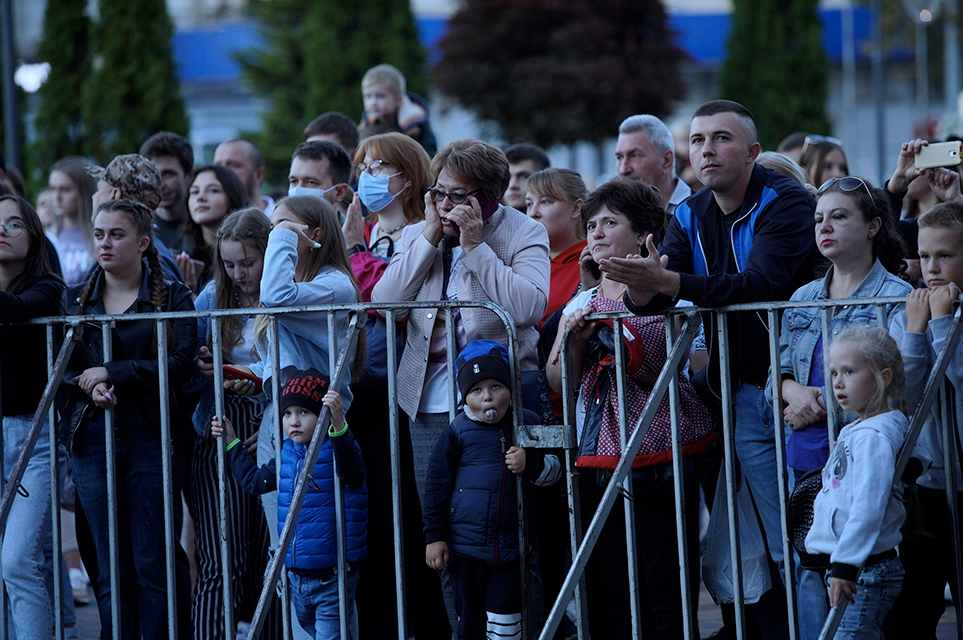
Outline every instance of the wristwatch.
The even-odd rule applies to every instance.
[[[359,252],[363,252],[367,250],[364,244],[358,243],[348,248],[347,253],[349,256]]]

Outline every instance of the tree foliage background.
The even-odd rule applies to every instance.
[[[783,137],[795,131],[829,133],[830,125],[825,112],[828,68],[821,42],[822,27],[817,12],[818,0],[733,0],[732,26],[727,46],[728,55],[721,74],[721,97],[738,101],[750,109],[755,117],[763,149],[775,149]]]
[[[379,63],[392,63],[405,74],[409,91],[426,93],[425,50],[420,43],[409,0],[368,0],[356,4],[335,0],[249,0],[248,11],[260,24],[265,46],[242,53],[238,58],[246,80],[254,92],[270,99],[273,105],[265,116],[262,133],[249,134],[265,154],[267,180],[274,185],[285,184],[293,148],[303,140],[302,130],[316,116],[327,111],[339,111],[358,121],[363,110],[360,83],[363,73]]]
[[[637,112],[665,116],[685,92],[679,69],[686,55],[676,44],[667,24],[666,11],[660,0],[466,0],[448,22],[448,30],[441,43],[442,56],[432,75],[441,92],[482,119],[496,124],[502,137],[511,142],[531,140],[546,148],[558,143],[598,142],[613,135],[622,119]]]
[[[84,85],[83,100],[88,154],[99,162],[107,162],[113,155],[135,152],[144,140],[154,133],[165,130],[187,136],[189,123],[174,71],[171,41],[174,29],[163,0],[99,0],[100,19],[94,28],[94,52],[91,77]]]

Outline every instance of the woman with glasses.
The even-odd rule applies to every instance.
[[[818,190],[815,214],[815,239],[820,253],[831,262],[825,275],[798,289],[790,299],[798,301],[905,296],[912,288],[902,277],[904,244],[897,230],[886,194],[857,176],[830,179]],[[871,305],[837,306],[831,313],[829,334],[822,333],[821,309],[815,308],[790,308],[783,314],[780,338],[781,389],[784,403],[783,417],[791,431],[787,444],[787,464],[793,470],[793,482],[810,470],[823,466],[828,458],[829,444],[827,413],[831,407],[837,416],[836,425],[843,425],[850,421],[832,400],[832,392],[825,390],[824,361],[828,341],[852,325],[877,325],[877,308]],[[802,569],[797,566],[800,638],[817,638],[828,609],[826,586],[818,572]],[[901,305],[888,304],[883,308],[888,330],[889,320]]]
[[[27,438],[47,380],[46,357],[46,332],[44,326],[8,326],[34,318],[57,315],[63,283],[50,270],[44,248],[44,231],[39,217],[29,203],[18,197],[7,195],[0,197],[0,324],[0,386],[2,393],[3,459],[3,483],[8,481]],[[50,496],[51,488],[49,439],[51,426],[45,423],[30,457],[3,529],[2,556],[2,578],[9,597],[10,628],[21,638],[52,637],[54,603],[44,579],[44,543],[51,544]]]
[[[440,151],[430,163],[434,184],[425,195],[425,221],[406,227],[384,274],[372,291],[371,298],[374,302],[424,301],[426,307],[397,314],[408,319],[407,343],[398,370],[398,402],[411,419],[410,428],[418,493],[423,497],[426,466],[440,432],[449,424],[449,383],[445,313],[432,305],[433,300],[490,301],[502,306],[515,321],[518,339],[517,354],[521,371],[538,369],[536,324],[545,312],[549,287],[550,262],[548,236],[544,226],[520,212],[498,204],[510,180],[508,161],[503,152],[495,147],[472,138],[455,141]],[[508,338],[502,321],[494,313],[476,308],[462,308],[453,314],[456,352],[474,339],[493,339],[507,346]]]
[[[824,184],[828,179],[846,177],[849,172],[846,158],[841,141],[835,138],[812,135],[806,137],[799,163],[805,169],[807,182],[815,186]]]

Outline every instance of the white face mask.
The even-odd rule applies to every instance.
[[[290,186],[288,192],[288,196],[315,196],[323,199],[327,193],[337,188],[340,185],[335,185],[327,189],[321,189],[296,186]]]

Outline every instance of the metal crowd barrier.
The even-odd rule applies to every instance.
[[[624,406],[618,411],[624,452],[596,512],[583,535],[578,508],[578,474],[575,468],[575,408],[569,352],[570,336],[563,342],[562,373],[565,425],[523,425],[520,402],[512,403],[518,446],[565,449],[564,458],[572,566],[541,630],[532,628],[530,611],[523,612],[524,638],[553,638],[569,601],[574,597],[579,640],[590,638],[585,620],[584,567],[620,491],[631,491],[630,464],[666,392],[671,406],[673,468],[685,639],[696,638],[697,604],[691,601],[688,567],[695,559],[687,557],[685,518],[697,516],[685,513],[680,430],[677,418],[679,401],[678,373],[699,327],[699,313],[712,312],[718,317],[716,338],[719,344],[723,415],[722,439],[727,493],[737,638],[745,638],[745,618],[735,493],[735,462],[732,396],[728,350],[728,314],[743,312],[766,313],[773,380],[779,380],[779,311],[789,308],[820,307],[824,335],[828,335],[832,308],[843,305],[876,306],[878,323],[884,322],[884,305],[904,302],[900,297],[734,305],[713,310],[690,307],[670,309],[666,317],[667,361],[630,436]],[[47,325],[49,378],[29,436],[0,499],[0,530],[4,525],[30,455],[46,420],[55,425],[52,402],[72,349],[86,326],[101,325],[106,359],[110,358],[110,323],[147,319],[157,323],[160,398],[168,398],[165,319],[210,317],[212,321],[212,351],[215,361],[215,408],[223,416],[224,406],[220,319],[230,315],[252,315],[248,309],[47,318],[30,323]],[[397,397],[396,319],[400,312],[429,307],[443,313],[448,337],[448,367],[453,372],[456,351],[453,312],[462,307],[481,307],[498,315],[505,327],[516,398],[520,398],[520,370],[516,363],[517,337],[513,320],[501,307],[492,303],[448,301],[441,302],[365,303],[256,310],[269,317],[269,333],[276,345],[278,337],[278,317],[287,313],[318,312],[327,313],[331,380],[336,390],[367,311],[378,309],[386,319],[389,400]],[[389,401],[389,426],[398,640],[408,638],[404,585],[399,418],[397,402]],[[280,577],[285,638],[292,637],[289,597],[282,564],[307,487],[306,474],[302,474],[264,583],[249,637],[256,638],[263,624],[265,608]],[[169,637],[177,638],[174,586],[174,507],[170,468],[171,430],[169,405],[161,402],[164,495]],[[116,472],[114,467],[113,410],[107,410],[107,438],[108,520],[112,560],[110,564],[114,639],[120,636],[119,576],[117,563]],[[960,333],[960,305],[956,305],[954,326],[911,421],[918,434],[925,409],[931,406]],[[776,428],[776,457],[786,576],[793,576],[793,556],[786,533],[788,492],[784,431]],[[229,522],[227,518],[225,482],[229,482],[223,441],[217,451],[222,567],[228,567]],[[626,501],[626,534],[631,594],[637,594],[639,586],[634,555],[635,524],[630,503]],[[223,571],[224,621],[227,638],[236,635],[230,571]],[[64,580],[59,562],[54,562],[54,597],[57,638],[64,633],[59,589]],[[791,639],[797,638],[795,580],[785,580]],[[61,555],[58,491],[53,490],[51,500],[55,560]],[[338,565],[339,576],[346,570],[342,503],[335,504],[339,530]],[[59,487],[57,439],[50,437],[52,488]],[[349,312],[351,319],[346,336],[335,336],[335,313]],[[624,396],[625,364],[621,350],[615,350],[618,391]],[[782,425],[780,384],[773,385],[773,424]],[[525,548],[524,501],[519,487],[519,542]],[[319,429],[310,443],[308,459],[316,459],[325,431]],[[66,325],[66,334],[61,351],[54,355],[54,328]],[[347,637],[344,579],[340,581],[342,637]],[[640,614],[633,598],[632,619],[635,639],[641,636]],[[956,523],[955,487],[947,486],[951,522]],[[456,384],[449,384],[450,419],[456,416]],[[952,468],[953,448],[948,439],[944,448],[947,469]],[[827,412],[831,442],[838,431],[832,411]],[[603,313],[589,317],[622,319],[628,313]],[[273,376],[273,398],[280,396],[279,377]],[[527,572],[523,560],[520,579],[525,593]],[[827,381],[829,340],[823,342]],[[960,548],[960,532],[954,527],[955,550]],[[943,402],[944,425],[952,409]],[[959,553],[955,556],[958,582],[961,578]],[[279,356],[275,350],[274,371],[279,371]],[[274,427],[282,436],[280,414]],[[682,318],[681,330],[676,330],[675,318]],[[5,637],[5,625],[0,623],[0,638]],[[280,450],[277,446],[277,466],[280,470]]]

